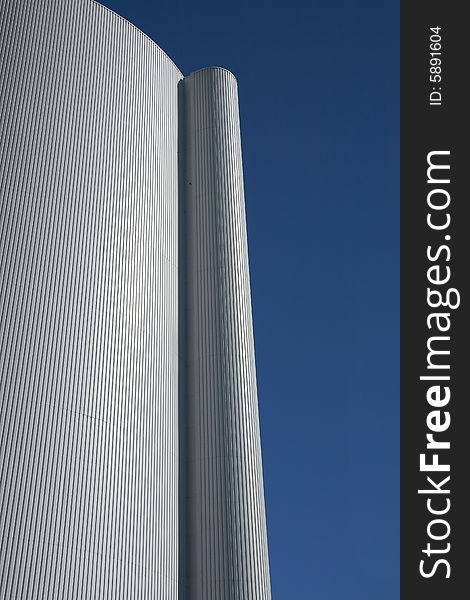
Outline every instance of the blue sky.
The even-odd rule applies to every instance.
[[[306,1],[298,2],[176,0],[109,0],[102,2],[134,23],[155,40],[185,73],[211,65],[228,67],[237,76],[239,87],[255,333],[273,599],[278,600],[396,600],[399,596],[399,199],[399,2]]]

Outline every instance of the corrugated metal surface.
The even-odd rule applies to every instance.
[[[0,0],[0,573],[0,599],[177,598],[178,477],[177,414],[178,343],[177,338],[178,184],[177,145],[178,127],[177,84],[182,76],[162,51],[144,35],[115,14],[88,0]]]
[[[188,504],[186,542],[188,546],[186,571],[188,598],[192,600],[249,600],[270,598],[270,591],[253,339],[237,91],[236,79],[225,69],[209,68],[196,72],[185,78],[186,206],[187,366],[187,498]]]
[[[182,74],[152,41],[120,17],[90,0],[35,0],[24,3],[0,0],[0,529],[0,599],[135,598],[241,600],[270,598],[248,267],[236,80],[224,69],[204,69],[186,78],[178,96]],[[178,551],[183,561],[181,588],[178,593]],[[178,437],[185,454],[178,471]],[[186,326],[178,342],[178,319]],[[178,540],[179,520],[183,525],[181,544]],[[178,507],[179,478],[183,494]],[[178,296],[178,275],[184,283]],[[178,202],[187,213],[178,215]]]

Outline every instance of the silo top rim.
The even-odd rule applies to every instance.
[[[187,77],[191,76],[198,73],[205,71],[210,71],[214,70],[219,71],[223,71],[230,75],[236,82],[236,78],[234,74],[228,69],[224,67],[214,66],[210,66],[208,67],[204,67],[191,72]]]

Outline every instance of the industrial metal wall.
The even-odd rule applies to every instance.
[[[107,598],[111,599],[268,600],[270,593],[247,252],[237,90],[235,77],[222,68],[203,69],[185,78],[157,45],[127,22],[91,0],[0,0],[0,600]]]
[[[177,598],[178,508],[178,395],[177,284],[178,241],[177,86],[182,74],[151,40],[118,16],[90,0],[0,0],[0,599],[5,600],[156,598],[166,600]]]
[[[253,337],[238,106],[237,85],[234,76],[223,68],[208,68],[196,72],[184,79],[185,101],[185,171],[184,182],[186,203],[186,347],[187,443],[186,454],[187,490],[185,574],[188,600],[265,600],[270,598],[270,592]]]

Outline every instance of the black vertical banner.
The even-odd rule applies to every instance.
[[[469,413],[470,347],[469,314],[470,200],[469,103],[467,98],[470,28],[464,16],[465,3],[422,1],[401,3],[401,550],[401,600],[461,599],[470,596],[470,422]]]

